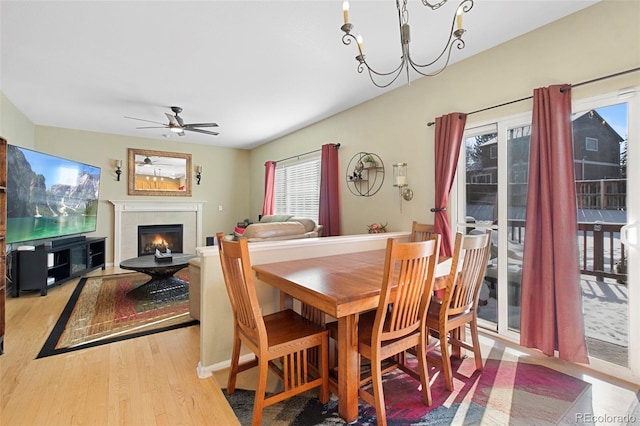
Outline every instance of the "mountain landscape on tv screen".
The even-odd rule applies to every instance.
[[[87,171],[80,171],[75,185],[52,182],[47,182],[45,176],[34,171],[24,154],[19,148],[9,145],[9,149],[13,151],[9,153],[7,166],[9,170],[7,187],[8,197],[11,201],[8,206],[7,218],[28,217],[50,217],[82,215],[87,216],[95,216],[97,212],[97,205],[99,186],[99,169],[97,174],[92,174]]]

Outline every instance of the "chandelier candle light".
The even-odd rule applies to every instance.
[[[473,6],[473,0],[463,0],[458,6],[452,21],[448,41],[438,56],[429,63],[421,64],[413,60],[410,53],[410,28],[408,21],[407,0],[396,0],[402,54],[400,63],[397,68],[389,72],[379,72],[372,69],[366,61],[363,51],[363,39],[361,35],[355,36],[351,33],[354,27],[349,21],[349,0],[343,0],[343,11],[344,23],[341,28],[344,33],[342,40],[345,45],[350,45],[353,39],[357,42],[359,54],[355,57],[359,64],[357,69],[360,74],[366,69],[374,85],[381,88],[387,87],[396,81],[402,71],[406,69],[407,83],[410,84],[409,67],[422,76],[435,76],[444,70],[449,62],[452,50],[455,45],[460,50],[466,46],[462,37],[465,31],[462,26],[462,14],[471,10]],[[433,4],[426,0],[421,0],[422,4],[432,10],[438,9],[449,1],[443,0]]]

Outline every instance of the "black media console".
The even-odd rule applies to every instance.
[[[20,291],[33,290],[39,290],[42,296],[46,295],[49,287],[60,284],[71,279],[79,277],[92,270],[99,268],[105,269],[105,238],[95,238],[75,237],[62,240],[57,240],[53,243],[36,246],[34,251],[12,251],[12,269],[15,283],[13,287],[13,297],[19,297]]]

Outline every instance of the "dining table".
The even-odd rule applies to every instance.
[[[358,344],[358,321],[360,313],[377,308],[382,285],[386,250],[377,250],[361,251],[344,254],[309,258],[257,265],[253,266],[257,279],[279,290],[280,294],[280,304],[282,309],[293,308],[295,299],[336,319],[338,323],[337,362],[337,382],[334,389],[337,393],[339,415],[347,422],[353,422],[358,416],[359,363]],[[440,257],[437,267],[434,291],[446,287],[446,277],[451,267],[451,258]]]

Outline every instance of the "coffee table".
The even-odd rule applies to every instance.
[[[151,276],[150,280],[135,288],[126,293],[126,296],[132,299],[141,300],[153,299],[157,301],[178,300],[182,300],[188,298],[188,283],[181,279],[173,276],[178,271],[188,266],[188,261],[197,256],[192,254],[174,253],[172,257],[171,261],[157,261],[154,255],[147,255],[125,260],[120,263],[120,268],[140,272]]]

